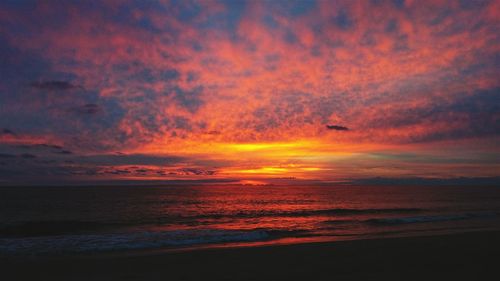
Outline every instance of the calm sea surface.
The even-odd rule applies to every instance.
[[[210,245],[293,243],[299,242],[421,235],[491,229],[500,229],[500,187],[343,186],[166,186],[164,187],[30,187],[0,188],[0,256],[21,255],[45,255],[110,251],[189,247],[198,247]]]

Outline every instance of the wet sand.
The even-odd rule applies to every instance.
[[[101,255],[81,257],[14,259],[1,259],[2,280],[137,280],[145,281],[150,280],[495,280],[499,277],[500,259],[500,232],[491,232],[476,232],[435,236],[394,238],[271,246],[236,248],[203,249],[179,252],[169,252],[138,255]]]

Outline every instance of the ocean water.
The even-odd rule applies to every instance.
[[[193,186],[132,187],[128,186],[102,187],[0,187],[0,256],[50,255],[139,250],[168,249],[215,246],[276,244],[402,236],[428,235],[479,230],[500,229],[500,187],[406,186],[208,186]]]

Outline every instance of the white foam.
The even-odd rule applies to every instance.
[[[190,230],[168,231],[141,232],[127,233],[84,235],[73,235],[42,237],[0,239],[0,255],[19,254],[52,254],[78,252],[111,251],[118,250],[146,249],[173,246],[184,246],[200,244],[228,242],[251,241],[265,240],[270,237],[266,231],[236,231],[207,229],[205,230]]]

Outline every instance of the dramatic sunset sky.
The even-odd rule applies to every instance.
[[[492,177],[500,174],[500,1],[320,1],[0,1],[0,184],[101,180],[241,180],[249,183],[281,178],[304,180],[337,181],[376,177],[409,178]]]

